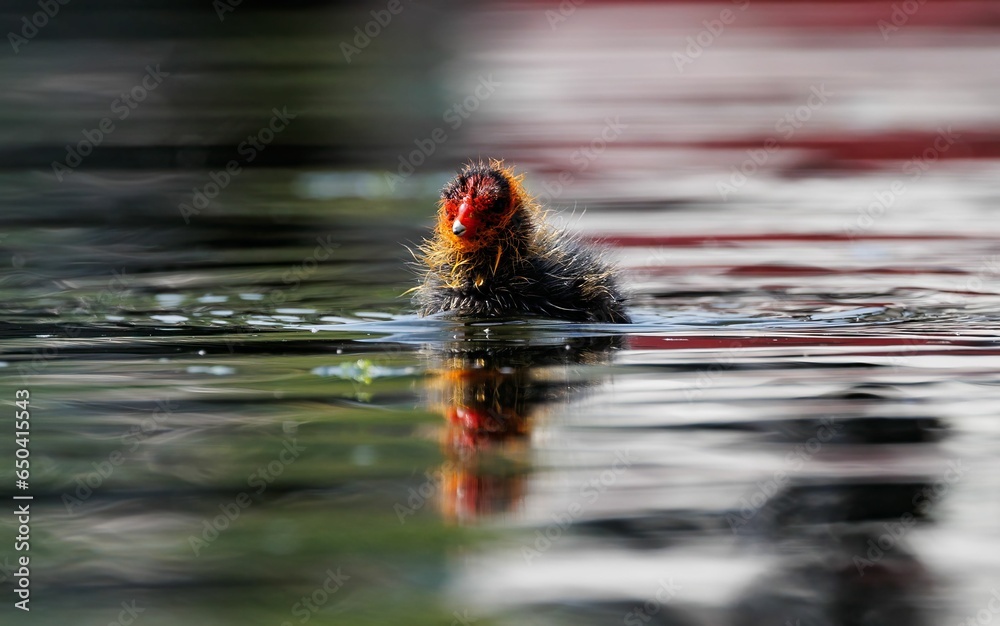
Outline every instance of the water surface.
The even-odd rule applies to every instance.
[[[475,11],[409,6],[350,64],[337,46],[368,11],[239,9],[226,36],[204,22],[183,39],[171,12],[141,22],[142,42],[118,38],[92,50],[84,42],[99,20],[57,24],[5,68],[18,83],[0,102],[25,121],[50,105],[35,140],[10,130],[0,191],[4,203],[0,329],[4,401],[13,408],[16,389],[31,391],[31,486],[19,491],[8,466],[5,496],[31,494],[31,616],[13,610],[14,550],[4,549],[5,619],[42,624],[108,624],[131,614],[142,624],[619,624],[936,624],[988,618],[1000,573],[997,562],[1000,269],[996,135],[997,50],[987,3],[971,2],[946,15],[929,4],[887,42],[874,25],[892,6],[763,3],[736,10],[737,21],[680,72],[674,56],[728,5],[588,3],[553,25],[543,7],[498,5]],[[431,225],[436,189],[463,159],[503,155],[527,173],[526,185],[557,211],[552,220],[604,245],[633,295],[631,325],[585,325],[546,320],[480,322],[416,317],[404,293],[415,283],[409,251]],[[45,165],[102,115],[116,92],[157,61],[174,74],[95,157],[60,183]],[[302,114],[205,208],[187,216],[181,210],[284,103]],[[408,155],[439,126],[449,138],[418,166]],[[452,35],[417,55],[405,55],[429,28]],[[775,123],[804,105],[810,115],[789,137]],[[454,129],[446,113],[475,95],[475,109]],[[266,22],[299,36],[252,36]],[[72,59],[79,84],[71,97],[65,72]],[[0,436],[3,459],[14,458],[16,441]],[[808,109],[814,85],[832,94]],[[499,83],[494,92],[474,91],[489,76]],[[403,159],[415,172],[393,183]],[[319,19],[340,25],[331,40]]]

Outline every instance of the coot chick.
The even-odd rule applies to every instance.
[[[418,257],[423,275],[422,284],[415,289],[414,299],[421,315],[449,311],[468,318],[506,318],[529,315],[583,322],[628,323],[624,295],[617,284],[612,267],[602,260],[597,252],[570,235],[546,224],[542,210],[521,186],[523,175],[516,175],[500,161],[470,164],[442,189],[435,235],[421,245]]]

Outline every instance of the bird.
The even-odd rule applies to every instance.
[[[542,208],[523,188],[523,174],[517,175],[500,160],[492,159],[488,162],[469,162],[442,188],[435,230],[414,253],[421,284],[411,290],[419,314],[425,316],[444,312],[466,319],[504,319],[532,316],[578,322],[605,323],[629,323],[625,293],[618,283],[614,267],[603,258],[600,250],[549,224]]]

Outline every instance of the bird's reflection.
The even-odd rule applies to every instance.
[[[567,401],[596,383],[592,378],[584,382],[571,375],[570,367],[605,362],[622,340],[616,336],[533,339],[484,339],[481,328],[465,327],[453,341],[426,352],[433,378],[429,386],[428,406],[445,418],[440,439],[446,460],[441,469],[441,510],[447,520],[460,523],[474,522],[485,516],[516,511],[523,498],[530,465],[528,444],[533,422],[548,406]]]

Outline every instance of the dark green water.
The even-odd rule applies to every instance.
[[[220,21],[210,6],[153,4],[127,12],[114,2],[66,9],[26,45],[0,62],[4,143],[0,151],[0,398],[9,411],[0,434],[0,618],[4,624],[796,624],[990,623],[998,581],[997,402],[1000,398],[1000,240],[995,129],[996,45],[978,26],[989,4],[946,16],[927,5],[898,46],[873,27],[892,6],[737,5],[734,25],[678,71],[675,58],[724,6],[644,3],[624,8],[594,2],[552,20],[550,6],[407,5],[358,55],[345,59],[342,46],[378,7],[239,8]],[[552,221],[604,241],[633,297],[631,326],[584,325],[545,320],[478,323],[415,316],[404,293],[415,284],[408,251],[430,227],[438,189],[459,163],[483,156],[505,156],[555,211]],[[50,165],[113,112],[113,102],[158,62],[169,75],[83,162],[60,180]],[[240,150],[285,107],[295,116],[261,148]],[[30,556],[30,614],[15,608],[20,556]],[[19,549],[17,507],[30,501],[30,549]],[[14,411],[30,410],[29,444],[19,445]],[[28,487],[18,488],[14,462],[30,450]],[[28,3],[3,12],[10,29],[37,9]],[[774,122],[789,114],[799,121],[790,136]],[[833,95],[809,101],[817,83]],[[412,157],[430,139],[433,154]]]

